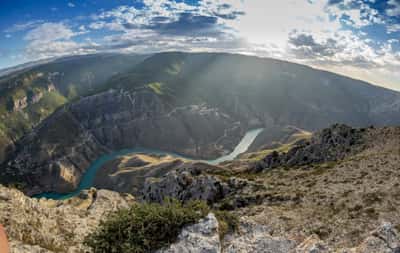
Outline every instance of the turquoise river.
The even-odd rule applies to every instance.
[[[60,200],[67,199],[76,195],[82,190],[90,188],[92,185],[95,177],[98,170],[102,168],[104,164],[117,158],[121,156],[127,155],[131,155],[140,153],[144,153],[162,155],[170,155],[178,158],[182,158],[190,160],[194,160],[174,153],[151,149],[137,148],[132,149],[126,149],[104,155],[94,161],[86,171],[82,178],[78,187],[75,191],[68,193],[59,193],[51,192],[39,194],[33,197],[40,198],[44,197],[44,198]],[[247,151],[249,147],[255,139],[264,129],[260,128],[258,129],[254,129],[247,132],[235,148],[230,154],[220,157],[214,160],[198,160],[203,162],[215,165],[225,161],[233,160],[240,154]]]

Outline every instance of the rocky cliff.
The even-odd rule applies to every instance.
[[[167,248],[157,251],[157,253],[206,253],[243,253],[247,252],[260,253],[331,253],[335,252],[374,253],[397,253],[400,249],[400,233],[389,223],[382,223],[378,228],[373,231],[358,245],[352,248],[348,248],[332,249],[316,235],[312,235],[304,239],[296,238],[287,238],[270,235],[273,233],[269,227],[259,225],[253,222],[247,220],[247,216],[242,218],[240,228],[240,233],[228,235],[222,241],[218,234],[219,225],[215,216],[211,213],[197,224],[184,228],[178,238],[178,241]]]
[[[136,147],[145,148],[151,148],[173,152],[191,157],[202,158],[214,158],[231,151],[244,133],[244,129],[241,124],[231,117],[214,108],[210,108],[205,105],[196,105],[180,107],[171,107],[164,98],[148,89],[133,92],[112,90],[85,98],[59,110],[18,143],[16,154],[2,168],[3,177],[13,178],[26,183],[26,191],[31,194],[47,191],[67,192],[73,190],[79,182],[82,175],[92,162],[101,155],[111,150],[117,150]]]
[[[116,74],[125,71],[147,57],[142,55],[97,54],[99,55],[91,55],[68,57],[55,60],[41,61],[34,64],[26,64],[14,70],[5,71],[9,73],[0,76],[0,163],[2,163],[14,149],[14,145],[23,135],[27,134],[42,121],[48,117],[58,108],[67,102],[76,99],[84,94],[93,93],[96,88],[104,83],[107,79]]]
[[[0,186],[0,223],[4,224],[9,238],[12,253],[48,253],[61,252],[76,253],[91,252],[82,243],[85,236],[95,229],[101,219],[109,212],[126,207],[135,202],[131,195],[121,195],[110,191],[93,189],[84,192],[79,196],[66,201],[58,201],[30,199],[18,191]],[[222,253],[256,252],[285,253],[321,253],[340,252],[373,253],[381,252],[396,253],[400,248],[400,234],[391,223],[383,223],[367,235],[360,244],[352,248],[331,248],[315,234],[305,238],[275,236],[271,227],[258,224],[252,220],[252,217],[241,217],[239,231],[221,238],[219,233],[220,225],[214,214],[210,214],[196,224],[183,228],[176,242],[165,248],[158,250],[157,253],[180,253],[184,252],[201,253],[211,252]]]
[[[0,223],[4,225],[10,242],[11,252],[19,253],[66,252],[87,252],[88,249],[82,244],[84,237],[97,226],[99,222],[109,212],[114,211],[120,208],[127,207],[134,202],[134,197],[127,195],[121,195],[117,193],[104,190],[92,190],[83,192],[78,197],[70,199],[66,201],[57,201],[40,199],[32,199],[26,196],[21,191],[0,186]]]

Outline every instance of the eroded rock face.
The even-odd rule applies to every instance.
[[[390,253],[400,253],[400,239],[398,231],[394,228],[392,224],[388,223],[383,223],[381,226],[371,233],[369,237],[365,239],[361,245],[356,248],[352,249],[355,253],[371,253],[375,252]]]
[[[372,232],[370,237],[366,238],[358,247],[350,248],[332,249],[323,241],[317,236],[313,235],[301,241],[297,239],[272,236],[272,231],[267,227],[242,219],[240,229],[238,233],[227,235],[221,242],[218,236],[218,225],[213,214],[209,214],[207,217],[196,224],[183,229],[176,242],[166,249],[158,251],[158,253],[171,253],[190,252],[203,253],[208,252],[231,253],[335,253],[398,253],[400,249],[399,237],[398,233],[390,223],[384,223],[376,230]]]
[[[203,158],[215,158],[232,150],[239,141],[244,132],[244,128],[235,119],[215,108],[210,108],[203,104],[178,107],[171,106],[167,101],[156,94],[146,90],[128,92],[111,90],[106,92],[85,98],[56,112],[21,141],[17,146],[17,150],[7,163],[3,164],[0,169],[6,178],[16,178],[26,183],[26,192],[31,195],[47,191],[68,192],[76,188],[83,174],[93,161],[102,155],[110,151],[136,147],[149,148],[179,153],[190,157]]]
[[[92,133],[100,143],[113,150],[136,147],[154,148],[160,150],[175,152],[197,158],[210,158],[217,157],[225,150],[233,147],[243,131],[233,118],[217,109],[209,107],[204,104],[178,107],[172,105],[161,96],[153,92],[141,90],[131,92],[110,90],[110,91],[83,99],[71,106],[71,111],[82,125]],[[221,137],[226,133],[230,134],[224,138],[233,140],[233,143],[228,143]]]
[[[97,227],[100,221],[109,212],[115,211],[118,209],[127,207],[135,202],[133,197],[127,194],[121,195],[118,193],[105,190],[97,190],[93,189],[83,192],[78,196],[65,201],[56,201],[50,200],[29,198],[19,191],[0,186],[0,223],[3,224],[7,232],[11,246],[11,252],[15,253],[70,252],[86,252],[87,250],[82,244],[83,240],[87,234]]]
[[[210,213],[208,216],[201,220],[196,224],[187,227],[183,229],[178,238],[176,243],[172,244],[168,248],[162,249],[156,252],[157,253],[217,253],[221,252],[221,243],[219,238],[218,229],[218,222],[214,214]]]
[[[255,223],[242,220],[240,228],[239,233],[234,234],[226,236],[224,243],[224,248],[223,253],[243,253],[247,252],[266,253],[286,253],[292,251],[296,246],[296,241],[280,237],[274,237],[270,235],[272,231],[271,231],[265,226],[259,225]]]
[[[161,203],[165,198],[174,198],[185,202],[189,200],[203,200],[210,204],[214,204],[224,199],[228,198],[232,201],[228,204],[235,208],[258,202],[256,197],[256,189],[261,186],[247,180],[233,177],[223,180],[218,176],[206,173],[207,169],[212,170],[219,170],[220,168],[200,163],[188,163],[159,177],[146,177],[142,192],[138,195],[145,201]]]
[[[257,164],[256,169],[258,171],[283,166],[299,166],[314,163],[319,163],[339,160],[363,150],[363,135],[364,129],[357,129],[341,124],[336,124],[328,128],[324,129],[313,135],[311,139],[301,141],[286,153],[279,154],[279,153],[275,151],[265,157],[262,161]]]
[[[220,199],[222,199],[229,189],[216,177],[208,175],[203,175],[199,169],[195,168],[188,169],[180,169],[171,171],[161,178],[147,178],[145,182],[142,194],[144,200],[154,202],[162,202],[166,196],[184,201],[192,199],[199,199],[207,201],[209,203],[213,203]]]

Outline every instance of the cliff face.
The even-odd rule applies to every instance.
[[[178,238],[177,242],[164,249],[159,250],[155,253],[190,253],[194,252],[203,253],[243,253],[247,252],[258,253],[330,253],[337,252],[372,253],[382,252],[389,253],[397,253],[400,249],[400,234],[391,223],[383,223],[369,234],[360,244],[352,248],[338,248],[334,249],[329,246],[315,234],[304,239],[296,238],[288,238],[271,235],[272,231],[268,226],[262,226],[247,220],[248,216],[241,219],[240,234],[234,234],[226,236],[223,240],[219,237],[218,232],[220,228],[217,220],[213,214],[211,213],[197,224],[184,228]]]
[[[174,152],[191,157],[202,158],[215,158],[232,150],[244,132],[243,127],[233,118],[214,108],[210,108],[205,105],[195,105],[179,107],[172,107],[161,97],[157,94],[148,90],[140,90],[135,92],[111,91],[88,97],[59,110],[20,142],[17,148],[16,155],[8,163],[3,166],[3,176],[10,178],[16,178],[26,183],[26,191],[31,194],[47,191],[67,192],[73,190],[78,184],[83,173],[95,159],[108,151],[128,148],[141,147]]]
[[[203,104],[178,107],[171,105],[166,98],[150,90],[145,89],[131,92],[111,90],[101,94],[85,98],[71,106],[71,111],[84,128],[89,130],[102,144],[113,150],[125,148],[142,147],[175,152],[191,157],[202,158],[211,158],[216,157],[230,149],[243,133],[243,129],[235,119],[215,108],[211,108]],[[231,143],[226,144],[226,140],[230,139]]]
[[[31,65],[30,64],[0,76],[0,163],[6,160],[7,156],[14,151],[14,144],[24,135],[29,133],[32,129],[49,116],[58,108],[67,102],[93,91],[104,83],[107,79],[116,74],[125,71],[144,59],[147,56],[130,55],[98,54],[100,55],[93,55],[68,57],[48,62],[43,62]]]
[[[17,190],[0,186],[0,223],[4,225],[10,242],[11,252],[18,253],[67,252],[85,252],[88,250],[82,244],[84,237],[96,227],[101,219],[109,212],[126,207],[134,203],[133,197],[128,195],[121,195],[117,193],[104,190],[92,190],[83,192],[77,197],[64,201],[59,201],[32,199]]]

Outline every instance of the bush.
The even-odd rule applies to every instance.
[[[226,234],[237,231],[239,226],[239,218],[234,214],[227,211],[223,211],[215,210],[217,211],[213,211],[218,221],[219,225],[219,235],[220,239],[223,239]]]
[[[197,201],[193,201],[186,204],[182,204],[176,200],[166,199],[162,205],[153,203],[134,204],[130,209],[123,209],[109,215],[99,226],[97,230],[85,238],[85,244],[91,248],[94,253],[101,253],[105,252],[110,253],[134,253],[151,252],[166,246],[174,242],[182,229],[186,225],[195,223],[200,219],[206,216],[210,210],[205,202]]]

